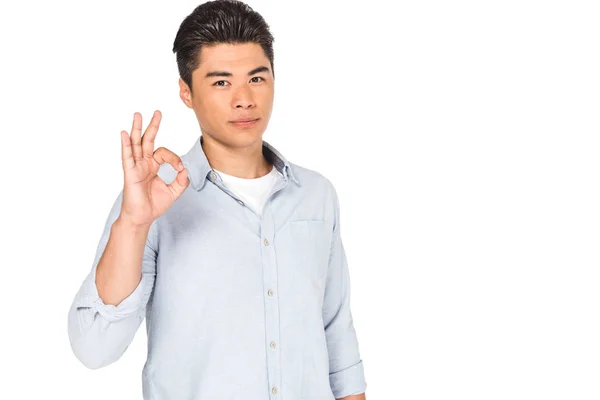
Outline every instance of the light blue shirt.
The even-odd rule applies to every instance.
[[[337,193],[331,182],[319,173],[289,162],[273,147],[263,139],[263,155],[284,177],[273,187],[260,217],[224,185],[218,173],[212,169],[202,148],[201,135],[187,154],[180,156],[189,173],[190,185],[176,202],[151,225],[143,256],[142,278],[138,287],[118,306],[104,304],[97,292],[95,270],[106,245],[112,224],[119,216],[123,192],[119,194],[107,218],[91,270],[75,297],[68,315],[68,333],[73,353],[86,366],[95,370],[117,361],[131,343],[145,317],[148,342],[148,356],[142,372],[143,397],[147,400],[329,400],[366,392],[366,383],[350,306],[350,284],[349,271],[340,233],[340,214]],[[174,180],[176,172],[169,164],[162,164],[158,175],[168,184]]]

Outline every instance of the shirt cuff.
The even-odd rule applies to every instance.
[[[97,287],[95,280],[95,269],[88,277],[85,285],[85,290],[83,295],[78,303],[77,307],[91,308],[97,312],[108,321],[116,321],[127,318],[139,311],[141,305],[142,295],[142,279],[134,291],[120,303],[117,306],[105,304],[98,294]]]
[[[365,379],[363,362],[362,360],[354,365],[345,369],[329,375],[330,385],[335,398],[342,398],[347,396],[365,393],[367,385]]]

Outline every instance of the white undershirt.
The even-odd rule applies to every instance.
[[[226,187],[235,193],[251,208],[259,215],[262,216],[263,207],[272,188],[280,179],[283,179],[283,175],[273,166],[270,172],[264,176],[252,179],[241,178],[226,174],[213,168],[221,177]]]

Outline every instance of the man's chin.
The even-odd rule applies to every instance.
[[[259,142],[262,146],[262,138],[264,131],[263,129],[259,130],[244,130],[242,131],[234,129],[228,129],[217,135],[210,135],[212,139],[229,148],[242,148],[251,147]]]

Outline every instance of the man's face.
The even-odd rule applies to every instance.
[[[220,44],[202,48],[199,67],[192,74],[192,94],[183,80],[179,78],[180,96],[186,105],[194,110],[203,133],[229,147],[247,147],[260,140],[268,124],[272,110],[274,95],[274,84],[271,64],[260,46],[254,43],[243,44]],[[250,126],[245,126],[232,122],[241,118],[259,119]],[[261,67],[266,67],[266,69],[256,72]],[[227,76],[221,73],[232,74]]]

